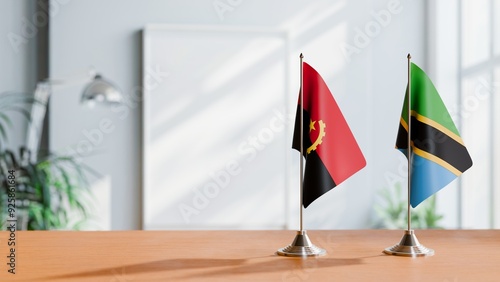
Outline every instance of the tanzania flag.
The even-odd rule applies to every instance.
[[[303,188],[303,203],[305,208],[315,200],[342,182],[365,166],[366,162],[362,153],[338,106],[326,84],[319,74],[307,63],[303,63],[303,114],[304,150],[303,155],[306,160]],[[297,110],[292,147],[300,152],[300,97]]]
[[[411,62],[411,142],[412,150],[410,203],[413,208],[444,187],[472,166],[472,160],[443,102],[433,84],[426,74],[416,65]],[[408,101],[406,92],[396,143],[396,148],[401,150],[406,156],[408,147]]]

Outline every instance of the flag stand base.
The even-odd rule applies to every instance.
[[[318,256],[322,256],[326,254],[326,251],[312,244],[305,230],[301,231],[297,231],[297,235],[292,243],[286,247],[282,248],[277,251],[277,254],[283,256],[301,257]]]
[[[434,255],[434,250],[427,248],[419,243],[417,238],[414,233],[414,230],[405,230],[405,233],[402,238],[399,244],[387,248],[383,251],[385,254],[401,256],[417,257],[424,256],[430,256]]]

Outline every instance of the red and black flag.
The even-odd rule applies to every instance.
[[[306,208],[315,200],[348,178],[366,165],[365,159],[351,131],[331,93],[323,79],[311,66],[303,62],[303,139],[303,155],[306,161],[305,167],[303,189],[303,204]],[[300,152],[300,114],[301,106],[299,97],[299,104],[297,110],[292,147]]]

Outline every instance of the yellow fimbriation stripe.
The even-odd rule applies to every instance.
[[[400,120],[400,124],[404,127],[407,132],[408,132],[408,125],[405,120],[401,117]]]
[[[456,175],[458,176],[463,173],[445,161],[438,157],[415,147],[412,141],[412,148],[414,153],[424,158],[434,162],[438,164],[447,169]]]
[[[438,123],[424,116],[419,114],[415,111],[411,111],[411,116],[417,117],[416,118],[416,119],[423,123],[427,124],[437,129],[447,135],[454,140],[460,144],[464,146],[465,146],[460,136],[459,136],[445,127]],[[408,131],[407,127],[406,125],[406,130]],[[403,119],[400,120],[404,121]],[[405,126],[404,123],[403,126]]]

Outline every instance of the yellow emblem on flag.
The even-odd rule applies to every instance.
[[[325,130],[326,126],[326,124],[321,120],[318,121],[319,127],[319,132],[318,136],[311,146],[307,148],[306,152],[309,154],[313,151],[316,150],[319,145],[322,144],[323,140],[323,138],[326,134]],[[310,133],[312,130],[316,130],[315,123],[316,125],[316,121],[311,120],[310,123]]]

